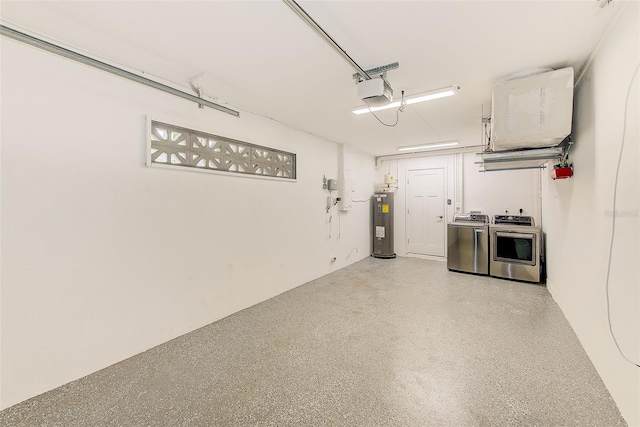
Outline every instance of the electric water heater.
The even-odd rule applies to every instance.
[[[394,208],[393,201],[394,193],[390,192],[376,192],[373,196],[373,231],[373,247],[372,256],[378,258],[395,258],[393,239]]]

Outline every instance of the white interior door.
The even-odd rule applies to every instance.
[[[407,252],[426,255],[439,256],[445,256],[445,208],[444,199],[445,177],[444,168],[437,168],[433,169],[411,170],[407,171],[407,210],[406,214],[407,234]]]

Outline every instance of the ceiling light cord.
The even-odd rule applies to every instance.
[[[383,125],[389,127],[394,127],[398,124],[399,120],[399,112],[400,110],[399,107],[397,111],[396,109],[396,119],[395,123],[391,124],[384,123],[374,112],[370,110],[371,114]]]
[[[609,290],[609,286],[614,240],[616,229],[616,205],[618,181],[625,140],[627,124],[627,111],[632,88],[640,66],[640,62],[636,67],[635,71],[631,79],[628,89],[625,104],[622,138],[615,176],[613,194],[612,227],[609,251],[608,256],[607,271],[605,283],[607,317],[610,334],[620,355],[628,362],[637,367],[640,367],[640,364],[632,361],[622,352],[614,333],[611,320],[611,316]]]
[[[404,112],[405,106],[406,108],[407,103],[404,99],[404,91],[405,90],[401,91],[401,101],[400,105],[396,111],[396,119],[395,123],[391,124],[384,123],[376,114],[372,111],[370,106],[368,106],[369,112],[383,125],[389,127],[394,127],[398,124],[399,120],[399,114],[400,112]]]
[[[398,109],[400,113],[401,112],[404,112],[405,106],[406,108],[407,103],[404,99],[404,90],[402,90],[401,93],[401,103]]]

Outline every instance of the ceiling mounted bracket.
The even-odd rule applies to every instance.
[[[188,81],[189,85],[191,88],[196,94],[198,98],[202,98],[202,86],[201,81],[203,74],[201,73]],[[204,105],[200,103],[199,102],[198,106],[200,109],[204,109]]]
[[[368,76],[380,75],[385,79],[387,71],[393,70],[399,68],[399,62],[395,62],[389,64],[373,68],[365,71]],[[359,73],[353,73],[353,79],[356,79],[356,84],[366,79]]]
[[[552,147],[542,148],[487,152],[477,153],[481,160],[474,163],[480,165],[480,172],[528,169],[544,169],[549,160],[561,161],[565,154],[565,147],[560,146]]]

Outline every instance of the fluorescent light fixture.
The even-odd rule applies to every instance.
[[[403,152],[408,151],[412,151],[429,149],[447,147],[456,146],[460,143],[457,141],[452,141],[448,142],[430,144],[407,146],[398,148],[398,151]]]
[[[444,88],[411,96],[405,98],[406,105],[409,105],[427,101],[451,96],[455,95],[460,88],[458,85]],[[400,107],[402,101],[396,101],[385,105],[376,107],[359,107],[353,110],[353,113],[357,115],[372,112]]]

